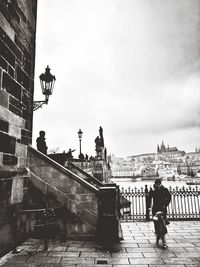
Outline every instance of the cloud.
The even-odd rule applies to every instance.
[[[98,128],[101,124],[106,134],[108,150],[117,154],[132,154],[153,149],[158,140],[165,138],[174,141],[182,140],[182,146],[188,146],[188,131],[192,132],[190,148],[198,146],[196,137],[199,132],[200,80],[199,72],[200,64],[200,32],[200,0],[185,0],[179,1],[167,0],[163,1],[159,0],[125,0],[95,0],[75,1],[63,0],[56,1],[50,0],[43,0],[38,3],[38,11],[35,95],[37,99],[41,98],[38,88],[38,77],[48,63],[57,79],[54,92],[47,107],[34,116],[34,139],[41,126],[47,130],[51,146],[56,147],[64,147],[68,144],[76,144],[74,137],[80,127],[84,131],[85,149],[94,153],[94,139],[98,133]]]

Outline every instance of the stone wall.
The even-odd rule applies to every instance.
[[[26,166],[26,146],[32,142],[32,111],[31,106],[33,99],[34,83],[35,47],[36,19],[37,0],[1,0],[0,3],[0,141],[0,165],[9,166]]]
[[[11,230],[9,222],[9,210],[12,180],[14,179],[18,168],[26,167],[27,151],[27,145],[32,142],[32,120],[33,114],[31,106],[33,101],[34,85],[35,47],[36,22],[37,0],[0,0],[0,190],[3,194],[0,198],[0,237],[0,252],[4,249],[8,248],[11,244]]]
[[[0,243],[0,255],[8,250],[11,245],[11,228],[10,224],[9,215],[8,209],[12,183],[11,179],[6,179],[6,181],[1,179],[0,180],[0,238],[1,236]]]

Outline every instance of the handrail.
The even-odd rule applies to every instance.
[[[75,164],[73,162],[69,161],[68,160],[68,164],[71,165],[71,166],[79,171],[89,178],[92,182],[94,182],[99,186],[103,186],[103,183],[97,179],[93,176],[86,172]]]
[[[87,188],[91,190],[97,194],[98,193],[98,189],[94,186],[92,185],[82,178],[78,176],[68,169],[50,158],[39,151],[35,149],[31,146],[29,145],[27,149],[36,154],[43,159],[48,162],[53,166],[58,169],[62,172],[66,174],[71,176],[73,179],[87,187]]]

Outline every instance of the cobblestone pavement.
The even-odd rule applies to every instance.
[[[112,248],[108,248],[95,242],[87,241],[69,241],[63,242],[59,241],[49,242],[47,251],[44,251],[44,243],[40,240],[30,239],[18,247],[19,253],[15,254],[9,253],[0,259],[0,266],[7,267],[33,267],[37,266],[42,267],[81,267],[85,266],[90,267],[95,266],[108,267],[128,267],[132,266],[155,267],[167,266],[174,267],[186,267],[190,266],[195,267],[200,266],[200,221],[180,221],[176,222],[171,222],[168,228],[167,240],[168,248],[164,249],[160,246],[156,246],[153,226],[153,222],[144,222],[122,223],[122,225],[124,240],[119,243],[112,246]]]

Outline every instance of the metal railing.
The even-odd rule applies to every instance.
[[[171,201],[168,207],[168,218],[172,220],[183,220],[196,219],[200,219],[200,187],[197,186],[193,187],[182,187],[181,188],[177,187],[174,188],[170,187],[168,189],[171,195]],[[150,220],[152,217],[151,211],[149,209],[149,193],[150,187],[149,189],[145,184],[145,188],[141,187],[142,188],[137,188],[137,187],[125,189],[120,187],[120,195],[129,201],[130,201],[130,206],[125,208],[121,208],[120,212],[122,221],[139,221]]]
[[[193,187],[187,187],[177,188],[179,187],[173,188],[169,188],[172,197],[168,209],[168,217],[172,219],[200,219],[200,188],[197,186]]]

